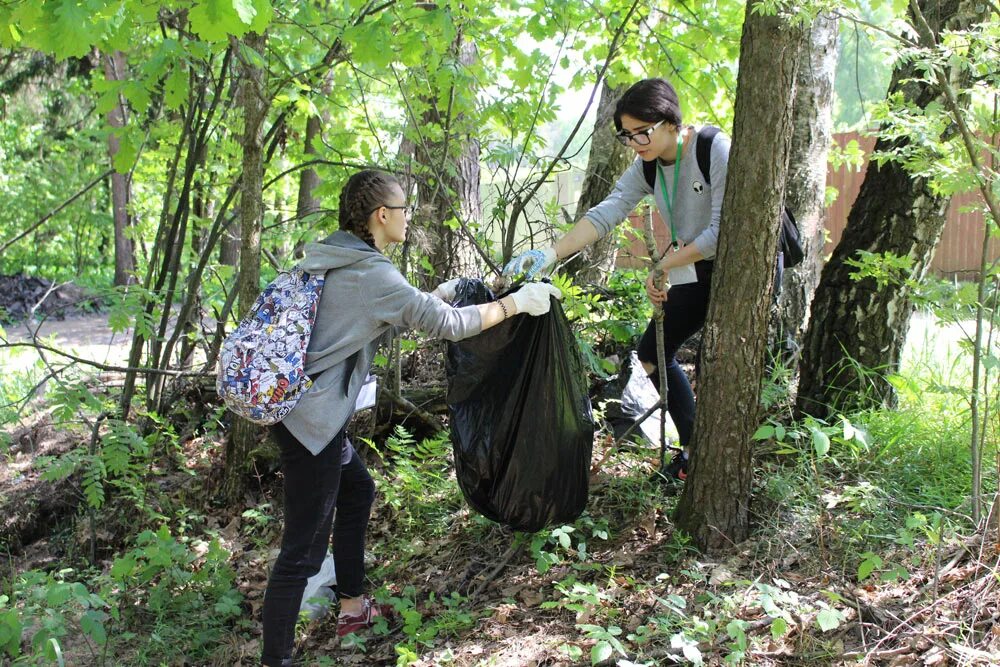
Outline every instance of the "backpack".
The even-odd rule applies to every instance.
[[[782,254],[784,269],[796,266],[804,260],[804,251],[801,244],[801,237],[794,216],[786,206],[782,206],[781,223],[778,244],[778,249]],[[706,184],[711,186],[710,166],[711,162],[711,146],[715,136],[720,132],[719,128],[711,126],[705,126],[696,134],[696,155],[697,163]],[[650,188],[654,187],[656,174],[655,160],[642,163],[644,177]]]
[[[311,274],[297,267],[282,273],[264,289],[251,310],[222,344],[217,371],[217,392],[232,412],[253,422],[265,425],[277,423],[288,414],[313,383],[304,370],[306,352],[315,320],[319,300],[325,280],[325,273]]]

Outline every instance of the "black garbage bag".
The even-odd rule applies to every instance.
[[[471,507],[488,518],[522,531],[536,531],[548,525],[573,521],[583,512],[587,499],[594,426],[583,366],[575,339],[559,302],[555,300],[546,316],[517,315],[473,338],[447,345],[446,366],[452,439],[458,484]],[[495,296],[480,280],[463,279],[457,287],[457,306],[493,302]]]

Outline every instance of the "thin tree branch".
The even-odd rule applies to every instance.
[[[25,342],[10,342],[0,343],[0,349],[23,347],[28,347],[38,350],[52,353],[80,364],[92,367],[105,372],[136,373],[171,376],[206,377],[213,376],[212,372],[194,372],[166,370],[157,368],[109,365],[93,361],[38,342]]]
[[[564,143],[557,156],[562,156],[568,149],[592,104],[607,71],[617,52],[620,41],[631,18],[638,7],[640,0],[635,0],[617,29],[608,50],[608,54],[598,73],[588,101],[576,124]],[[532,199],[552,172],[558,162],[558,157],[545,170],[525,197],[519,197],[514,207],[508,224],[512,227],[516,227],[517,221],[522,213],[526,203]]]
[[[108,169],[71,197],[30,226],[29,228],[0,246],[0,253],[2,253],[9,247],[34,231],[65,208],[70,205],[95,186],[113,173],[114,169]]]

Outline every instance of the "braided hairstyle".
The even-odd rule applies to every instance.
[[[339,206],[339,226],[341,230],[349,231],[377,250],[374,239],[368,227],[368,219],[374,210],[388,202],[395,188],[401,187],[396,179],[388,173],[375,170],[363,170],[352,175],[341,190]]]

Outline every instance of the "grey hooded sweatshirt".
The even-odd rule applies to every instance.
[[[713,139],[710,152],[710,185],[706,185],[698,163],[694,144],[686,146],[680,162],[677,189],[671,196],[673,200],[673,223],[679,242],[695,245],[705,259],[715,259],[723,199],[726,182],[731,139],[720,131]],[[604,237],[630,214],[643,198],[652,194],[662,219],[669,231],[671,223],[670,211],[663,196],[660,173],[669,180],[666,184],[668,192],[673,188],[673,166],[664,166],[659,169],[652,189],[645,180],[641,158],[637,157],[618,180],[611,194],[604,200],[589,210],[585,215],[594,225],[600,237]],[[695,142],[696,132],[691,132],[690,141]]]
[[[307,374],[323,373],[281,423],[315,455],[322,451],[349,419],[379,344],[388,340],[392,328],[420,330],[432,336],[454,341],[481,333],[482,323],[477,306],[454,308],[435,296],[411,286],[387,258],[351,233],[338,230],[321,243],[307,244],[301,267],[310,273],[327,272],[307,353],[305,367]]]

